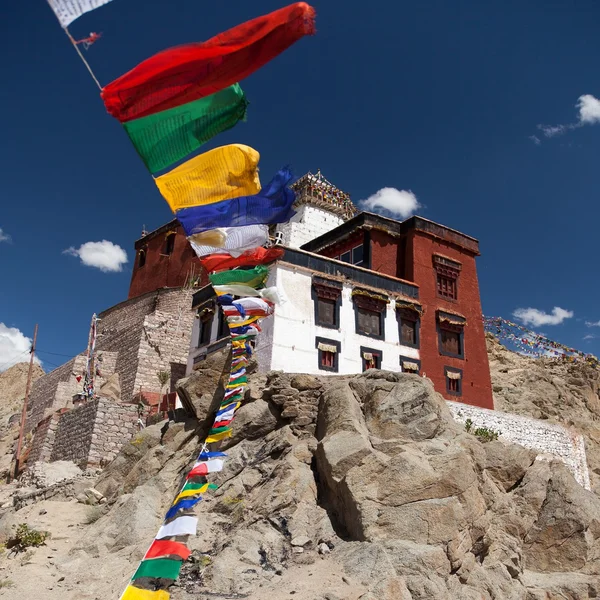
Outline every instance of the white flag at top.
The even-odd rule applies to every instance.
[[[56,15],[63,28],[67,27],[75,20],[83,14],[110,2],[112,0],[48,0],[49,3]]]

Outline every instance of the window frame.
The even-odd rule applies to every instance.
[[[464,331],[466,324],[466,319],[451,314],[447,314],[442,311],[438,311],[436,318],[436,325],[438,337],[438,350],[441,355],[464,360],[465,358]],[[442,333],[443,329],[447,332],[458,333],[459,337],[460,353],[457,354],[445,351],[442,342]],[[461,325],[447,324],[440,320],[440,316],[444,317],[444,316],[463,321]]]
[[[316,326],[331,329],[340,330],[340,311],[342,299],[342,284],[338,282],[316,277],[312,278],[311,295],[314,307],[314,322]],[[327,300],[331,300],[335,302],[334,311],[334,324],[325,323],[320,320],[319,311],[319,298]]]
[[[212,334],[212,330],[214,322],[215,314],[215,309],[214,304],[208,304],[198,310],[199,330],[197,338],[197,348],[201,348],[206,346],[211,343]],[[208,317],[203,318],[200,313],[205,310],[210,311],[212,314]],[[202,342],[203,333],[208,330],[208,340]],[[208,327],[205,326],[209,323]]]
[[[315,336],[315,347],[317,350],[318,362],[317,366],[318,370],[332,372],[339,372],[339,356],[341,352],[341,342],[336,340]],[[328,344],[336,347],[337,351],[334,357],[334,364],[332,367],[322,366],[322,359],[323,351],[318,348],[319,344],[320,343]]]
[[[373,299],[359,293],[352,296],[354,314],[355,316],[355,334],[374,339],[385,341],[385,318],[387,311],[387,301]],[[369,311],[378,314],[379,320],[380,333],[379,335],[367,333],[359,329],[359,309]]]
[[[458,292],[460,273],[462,269],[461,263],[441,255],[433,254],[433,263],[435,278],[436,296],[441,299],[451,302],[458,302]],[[453,296],[451,297],[440,292],[440,279],[444,278],[453,284]]]
[[[360,353],[362,368],[362,372],[366,372],[368,370],[366,367],[367,362],[363,355],[365,353],[370,353],[377,358],[375,369],[382,369],[383,352],[382,350],[361,346],[360,347]]]
[[[463,370],[458,368],[448,366],[444,366],[444,375],[446,383],[446,394],[457,397],[462,397],[463,391]],[[450,389],[450,381],[458,381],[458,391],[454,391]],[[448,372],[456,373],[460,374],[460,378],[451,380],[448,376]]]
[[[406,356],[400,354],[399,359],[399,366],[402,373],[411,374],[421,375],[421,360]],[[416,372],[412,371],[403,371],[402,361],[412,362],[418,364],[418,369]]]
[[[351,265],[353,264],[352,261],[352,251],[351,249],[349,250],[344,252],[340,254],[340,261]],[[343,256],[348,255],[349,259],[350,260],[344,260]]]
[[[361,242],[361,243],[351,249],[351,264],[355,266],[359,266],[364,267],[364,242]],[[360,262],[354,262],[354,251],[361,247],[363,256]]]
[[[396,306],[396,317],[398,324],[399,345],[409,347],[420,349],[420,329],[421,323],[420,314],[416,311],[400,306]],[[415,343],[408,343],[402,340],[402,327],[403,321],[410,321],[415,323]],[[407,318],[409,314],[414,314],[414,319]]]
[[[141,248],[139,251],[138,255],[137,266],[138,269],[142,268],[146,265],[147,259],[147,248]],[[143,256],[143,261],[142,259]]]

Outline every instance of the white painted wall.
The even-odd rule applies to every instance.
[[[344,219],[342,217],[323,209],[308,205],[302,205],[296,208],[296,214],[289,222],[277,225],[276,230],[283,232],[283,245],[292,248],[297,248],[344,223]]]
[[[190,344],[190,348],[187,362],[186,375],[188,375],[193,371],[194,359],[198,355],[203,353],[206,346],[198,347],[198,343],[200,330],[200,318],[195,318],[193,323]],[[216,341],[218,334],[219,321],[218,314],[218,307],[216,307],[215,314],[212,324],[210,340],[210,343]]]
[[[361,346],[381,350],[383,355],[381,369],[400,372],[399,356],[419,359],[419,350],[400,345],[398,325],[393,300],[388,304],[385,321],[385,342],[355,333],[355,316],[351,294],[353,285],[343,284],[340,312],[340,329],[331,329],[315,325],[313,300],[311,296],[312,277],[310,273],[290,265],[279,263],[271,269],[268,285],[278,287],[284,301],[276,306],[274,316],[261,322],[262,332],[257,341],[257,357],[261,371],[276,370],[314,374],[331,374],[318,368],[318,354],[315,344],[315,337],[322,337],[342,342],[339,360],[339,374],[352,374],[362,372]]]

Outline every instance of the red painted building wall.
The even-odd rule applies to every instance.
[[[485,338],[475,258],[474,254],[445,241],[438,239],[418,230],[413,230],[407,234],[407,251],[406,259],[410,264],[406,271],[412,271],[410,279],[419,285],[419,299],[424,309],[421,321],[420,353],[422,369],[433,382],[436,390],[448,399],[492,409],[493,403],[491,380]],[[439,310],[460,314],[467,319],[464,328],[464,359],[456,358],[440,354],[439,341],[436,312]],[[462,267],[457,284],[457,301],[452,301],[438,297],[436,272],[433,263],[433,254],[443,255],[460,263]],[[450,395],[446,392],[445,366],[462,370],[462,395],[458,397]]]
[[[138,240],[135,245],[136,255],[130,286],[128,298],[132,298],[157,289],[167,287],[181,287],[193,277],[200,278],[199,285],[205,285],[208,281],[207,276],[200,265],[199,261],[187,240],[183,229],[177,221],[173,221]],[[174,235],[175,238],[171,253],[167,254],[167,239],[168,235]],[[145,263],[141,266],[141,254],[145,252]]]

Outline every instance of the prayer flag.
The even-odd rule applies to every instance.
[[[250,225],[242,227],[229,227],[216,230],[222,234],[221,247],[217,247],[209,245],[202,245],[202,240],[206,238],[212,231],[208,231],[188,237],[188,239],[197,256],[200,257],[216,253],[229,254],[235,257],[240,255],[244,252],[264,245],[269,239],[268,225]]]
[[[107,111],[120,121],[127,121],[165,110],[205,97],[237,82],[257,70],[305,35],[314,33],[314,9],[304,2],[299,2],[239,25],[204,42],[188,44],[167,49],[149,58],[106,86],[101,92]]]
[[[144,559],[150,559],[169,556],[178,556],[183,562],[191,555],[191,551],[183,544],[179,542],[164,540],[154,540],[154,541],[147,552]]]
[[[186,510],[191,508],[201,501],[201,496],[192,498],[182,499],[176,502],[166,513],[165,520],[171,519],[181,510]]]
[[[155,559],[147,560],[143,560],[134,574],[131,581],[145,577],[176,580],[182,565],[182,561],[177,560],[157,558]]]
[[[284,250],[280,248],[274,248],[266,249],[261,247],[254,250],[245,252],[240,257],[233,257],[229,255],[219,254],[212,254],[200,259],[202,266],[209,272],[229,270],[239,266],[252,266],[268,264],[283,257],[284,255]]]
[[[157,534],[156,539],[160,539],[182,535],[195,535],[198,521],[197,517],[187,516],[182,516],[169,523],[162,526]]]
[[[239,269],[210,274],[209,279],[213,285],[217,285],[240,284],[249,286],[253,288],[259,288],[264,284],[269,274],[269,269],[262,264],[250,269]]]
[[[255,195],[232,198],[211,204],[180,209],[175,214],[188,236],[208,230],[221,227],[237,227],[255,224],[270,224],[288,222],[295,213],[292,207],[297,194],[287,186],[294,177],[288,167],[279,170],[272,180]]]
[[[67,28],[72,22],[85,13],[95,9],[111,1],[109,0],[47,0],[63,28]]]
[[[220,472],[223,468],[224,460],[220,459],[211,459],[213,460],[203,461],[197,462],[189,473],[187,479],[194,477],[207,475],[209,473]]]
[[[232,433],[230,429],[228,427],[226,430],[218,433],[212,434],[209,435],[206,440],[207,443],[214,443],[220,441],[221,441],[226,438],[231,437]]]
[[[130,584],[126,589],[120,600],[169,600],[170,596],[169,592],[162,590],[152,591],[138,588]]]
[[[126,132],[149,171],[153,173],[163,170],[189,154],[220,133],[232,128],[241,120],[245,120],[248,103],[240,86],[236,84],[205,98],[137,119],[123,123]]]
[[[156,178],[155,183],[173,211],[186,207],[213,203],[228,198],[257,193],[260,188],[258,172],[257,168],[260,156],[256,150],[242,144],[232,144],[214,149],[193,158],[165,174]]]

